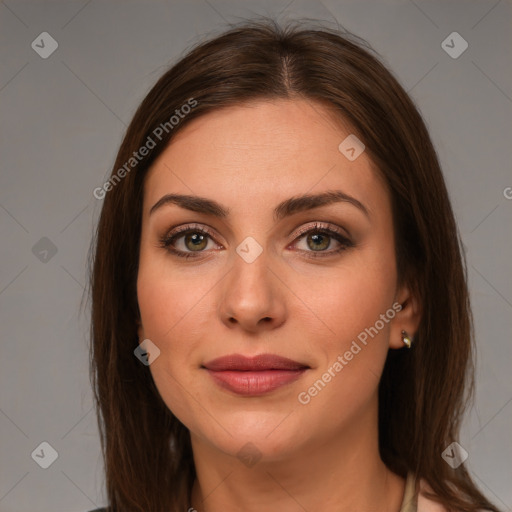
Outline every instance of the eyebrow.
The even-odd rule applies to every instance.
[[[335,190],[316,194],[308,194],[289,198],[280,203],[274,210],[274,220],[278,221],[284,218],[300,212],[310,210],[318,207],[336,203],[345,202],[351,204],[356,207],[368,217],[370,217],[368,209],[357,199],[339,190]],[[167,194],[157,201],[151,208],[149,213],[150,215],[163,206],[170,204],[174,204],[184,209],[208,215],[212,215],[219,218],[227,218],[230,214],[230,209],[224,207],[216,201],[206,198],[198,196],[177,194]]]

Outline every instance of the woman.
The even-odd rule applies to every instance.
[[[139,107],[122,142],[110,179],[94,192],[104,203],[98,227],[92,273],[92,338],[91,365],[106,472],[108,497],[111,511],[384,511],[388,512],[497,510],[476,488],[463,464],[465,451],[457,442],[460,420],[472,387],[471,359],[472,327],[464,262],[451,206],[436,154],[419,111],[392,75],[357,37],[321,29],[281,28],[268,22],[243,25],[197,47],[161,77]]]

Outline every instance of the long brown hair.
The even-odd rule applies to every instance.
[[[399,284],[408,283],[423,304],[422,319],[411,350],[390,350],[379,387],[379,440],[381,456],[387,467],[403,477],[410,471],[430,484],[436,499],[450,510],[475,511],[479,509],[497,510],[477,489],[463,464],[454,470],[440,457],[444,449],[458,438],[461,417],[473,388],[473,328],[466,278],[466,266],[454,217],[437,156],[422,117],[410,98],[366,42],[350,33],[293,25],[283,28],[271,21],[246,23],[195,47],[159,79],[137,110],[125,134],[108,183],[96,195],[104,200],[91,255],[92,337],[91,350],[91,377],[97,410],[109,502],[112,512],[187,510],[195,474],[189,432],[163,403],[148,369],[132,353],[138,345],[137,322],[139,315],[136,292],[144,178],[149,168],[177,133],[192,120],[210,111],[256,99],[301,98],[326,104],[365,144],[367,153],[389,186],[392,202]],[[144,145],[150,150],[135,164],[130,158]]]

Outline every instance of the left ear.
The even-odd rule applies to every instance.
[[[399,304],[401,308],[390,322],[390,331],[389,348],[394,349],[399,349],[406,346],[402,340],[402,331],[406,332],[408,337],[414,341],[421,319],[422,313],[422,306],[418,297],[413,293],[408,285],[403,285],[399,290],[394,301]]]

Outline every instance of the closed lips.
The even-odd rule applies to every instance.
[[[203,365],[216,384],[224,390],[242,397],[260,397],[292,383],[301,377],[301,376],[310,366],[293,360],[272,354],[263,354],[253,357],[248,357],[237,354],[231,354],[213,360]]]
[[[309,366],[293,360],[272,354],[264,354],[253,357],[248,357],[237,354],[233,354],[217,358],[204,364],[203,367],[211,371],[243,371],[252,372],[274,370],[282,370],[294,371],[307,369]]]

